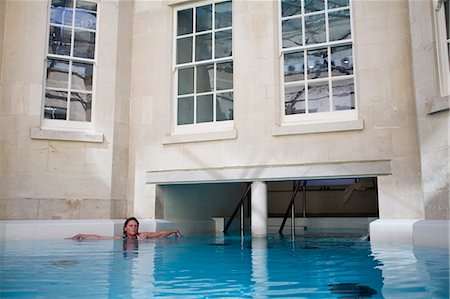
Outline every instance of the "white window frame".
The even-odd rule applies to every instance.
[[[95,116],[96,90],[98,41],[99,39],[98,34],[100,10],[100,0],[84,0],[82,1],[95,3],[97,5],[96,16],[96,26],[95,30],[91,30],[84,28],[81,29],[88,31],[95,32],[95,40],[94,59],[91,59],[78,57],[53,54],[49,54],[49,38],[51,23],[51,0],[49,0],[47,11],[48,14],[47,23],[46,50],[43,74],[43,88],[41,108],[41,128],[45,130],[80,131],[84,131],[93,132],[95,129]],[[54,119],[46,119],[44,110],[45,104],[45,97],[47,88],[46,84],[47,72],[47,63],[48,59],[56,59],[71,62],[86,62],[93,65],[92,84],[92,91],[83,90],[83,93],[87,93],[92,95],[91,106],[91,121],[78,121]],[[71,44],[73,48],[74,36],[73,32],[77,28],[74,23],[76,19],[73,19],[71,26],[64,25],[72,30]],[[71,86],[72,71],[71,68],[72,64],[70,64],[68,78],[69,82],[69,86]],[[70,115],[70,104],[68,101],[67,106],[67,115]],[[67,92],[78,91],[75,89],[68,88]],[[74,8],[76,4],[76,1],[74,1]]]
[[[435,32],[436,40],[437,60],[438,64],[439,84],[440,97],[450,96],[450,77],[449,56],[448,45],[450,44],[450,40],[447,37],[447,30],[450,30],[450,24],[446,24],[444,2],[449,0],[433,0],[434,13],[435,17]]]
[[[234,10],[232,7],[232,23],[231,27],[232,37],[232,55],[227,57],[219,58],[214,58],[215,53],[214,45],[212,47],[212,59],[196,62],[194,58],[191,63],[177,64],[177,26],[178,20],[177,15],[178,11],[186,9],[198,7],[211,4],[217,4],[231,0],[209,0],[207,1],[199,1],[194,3],[190,3],[178,6],[173,9],[173,28],[172,75],[172,94],[173,92],[172,100],[171,119],[172,135],[178,135],[204,133],[213,132],[228,131],[234,129],[234,114],[232,120],[227,120],[219,121],[215,120],[216,116],[216,103],[215,99],[217,94],[216,85],[214,83],[213,100],[213,121],[200,123],[178,125],[178,69],[188,67],[194,67],[194,88],[196,85],[196,77],[195,66],[206,64],[217,64],[223,62],[229,62],[234,63],[234,40],[233,36],[234,28]],[[234,78],[233,79],[233,88],[228,90],[220,90],[219,93],[228,92],[233,92],[233,112],[235,107]],[[196,18],[194,9],[193,18],[194,33],[181,36],[183,37],[195,35],[195,26]],[[208,32],[213,33],[231,29],[229,27],[225,27],[218,30],[214,28]],[[195,56],[195,43],[193,38],[192,51],[193,58]],[[214,10],[213,8],[212,19],[212,24],[214,24],[215,18]],[[214,80],[216,83],[216,70],[214,67]],[[193,92],[193,96],[201,95],[202,93]],[[196,108],[196,102],[194,99],[194,111]],[[196,111],[194,114],[194,122],[196,119]],[[211,40],[214,42],[214,34]],[[233,69],[233,78],[234,76],[234,67]],[[231,2],[233,7],[233,0]]]
[[[282,43],[283,43],[282,34],[282,22],[287,19],[299,17],[299,15],[294,16],[282,17],[282,7],[281,0],[278,0],[278,16],[279,40],[280,84],[280,111],[281,125],[285,126],[309,124],[330,122],[349,121],[353,121],[358,120],[358,116],[357,81],[354,40],[352,0],[349,0],[349,5],[344,7],[328,9],[328,1],[324,0],[325,10],[326,42],[317,44],[293,47],[284,49]],[[355,109],[335,111],[331,111],[332,104],[332,100],[330,100],[330,111],[326,112],[322,112],[299,114],[285,115],[285,86],[296,85],[300,81],[284,83],[284,54],[287,53],[309,50],[328,48],[328,57],[331,57],[330,52],[331,46],[351,45],[352,49],[353,63],[353,75],[339,76],[338,80],[353,79],[354,85]],[[348,7],[350,14],[350,22],[351,38],[343,41],[328,41],[329,37],[328,12],[339,11]],[[333,77],[330,75],[321,81],[328,81],[330,95],[330,99],[332,98],[332,87],[331,82]],[[302,0],[302,28],[305,24],[304,19],[305,15],[304,8],[304,0]],[[328,73],[331,74],[331,64],[328,64]],[[306,16],[316,14],[314,13],[307,13]],[[305,37],[302,33],[303,45]],[[308,80],[305,76],[304,85]],[[305,61],[307,60],[306,54],[304,57]]]

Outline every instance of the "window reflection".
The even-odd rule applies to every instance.
[[[177,26],[177,35],[180,35],[189,34],[193,32],[193,10],[191,9],[185,9],[187,10],[182,10],[178,11],[177,16],[177,21],[178,19]]]
[[[201,35],[197,35],[196,37],[195,50],[195,59],[196,61],[200,61],[210,59],[212,58],[212,35],[210,34],[203,34]]]
[[[329,14],[329,37],[330,41],[333,41],[349,39],[351,38],[350,17],[350,10],[342,10],[330,13]]]
[[[93,70],[93,66],[92,64],[82,63],[73,63],[72,70],[72,80],[71,78],[72,89],[93,91],[92,90]]]
[[[83,0],[52,0],[50,10],[50,19],[46,81],[46,88],[44,104],[44,118],[91,122],[91,115],[94,65],[97,18],[97,3]]]
[[[177,113],[178,117],[177,122],[178,125],[191,124],[195,123],[194,122],[194,98],[192,97],[186,97],[182,98],[179,98],[177,107],[178,109]]]
[[[326,42],[326,35],[325,18],[325,14],[319,14],[315,15],[307,16],[305,18],[305,43],[308,44],[314,44]]]
[[[232,89],[233,87],[233,63],[231,62],[227,62],[225,63],[221,63],[217,64],[217,90],[221,90]]]
[[[323,49],[309,51],[307,52],[307,56],[308,78],[311,79],[321,78],[328,77],[328,53],[327,48]]]
[[[46,83],[47,87],[54,88],[58,88],[67,89],[69,88],[68,84],[69,72],[69,62],[61,60],[49,59],[47,62],[47,76]]]
[[[181,95],[186,94],[190,94],[194,92],[194,68],[185,68],[187,69],[182,69],[178,70],[178,94]]]
[[[231,27],[232,25],[232,3],[233,2],[229,1],[228,2],[224,2],[216,4],[215,7],[215,28],[217,29],[227,27]]]
[[[309,84],[308,89],[308,113],[325,112],[330,111],[329,87],[327,80],[323,82],[313,82]]]
[[[218,93],[216,97],[217,106],[216,111],[216,117],[217,121],[233,120],[233,93],[231,92],[228,92],[224,93]]]
[[[331,60],[332,76],[349,75],[353,75],[353,61],[352,48],[349,44],[345,46],[331,47]]]
[[[305,113],[306,108],[305,107],[305,100],[306,94],[304,85],[295,85],[293,86],[286,86],[285,91],[285,114],[287,115]]]
[[[211,94],[207,95],[197,96],[197,122],[200,123],[205,122],[209,122],[213,121],[213,96],[214,95]]]
[[[206,31],[212,29],[212,5],[205,5],[207,6],[202,6],[197,8],[196,11],[196,32]]]
[[[91,112],[92,96],[93,95],[79,92],[72,92],[70,98],[70,115],[69,120],[76,121],[91,121]]]
[[[351,27],[351,9],[349,0],[281,0],[281,31],[282,45],[281,52],[283,59],[283,71],[285,115],[316,113],[355,109],[355,96],[353,88],[354,80],[354,74],[353,49]],[[324,115],[310,118],[315,119],[329,118]],[[286,119],[295,121],[304,119],[302,118],[292,118]]]
[[[192,8],[176,11],[177,20],[176,49],[176,73],[178,85],[177,109],[177,124],[180,125],[213,122],[233,119],[233,90],[232,33],[232,1],[227,1],[205,5],[199,5]],[[181,64],[191,63],[188,69]]]
[[[346,110],[355,109],[355,103],[354,84],[353,79],[348,79],[346,80],[339,80],[333,81],[332,85],[333,97],[334,111],[342,110]]]
[[[304,63],[304,51],[299,51],[301,52],[288,53],[284,55],[284,74],[285,82],[297,81],[304,80],[304,74],[305,70]]]
[[[324,0],[304,0],[305,6],[304,8],[305,12],[306,13],[325,10],[324,9],[325,7]]]
[[[74,51],[73,55],[77,57],[93,59],[94,58],[95,48],[95,33],[81,30],[75,30],[74,47]]]
[[[44,117],[47,119],[54,119],[65,120],[67,112],[67,104],[68,92],[63,91],[51,90],[47,90],[45,94],[44,107]]]
[[[68,56],[70,55],[71,47],[71,39],[72,33],[71,29],[60,27],[50,26],[49,39],[49,53],[52,54]]]
[[[188,37],[186,38],[181,38],[177,40],[177,64],[187,63],[192,61],[192,37]]]
[[[201,92],[209,92],[213,91],[214,87],[214,64],[208,64],[206,65],[201,65],[197,67],[197,87],[196,91],[200,93]]]
[[[294,18],[296,19],[291,19],[283,21],[282,24],[282,40],[283,48],[287,48],[291,47],[300,46],[302,45],[302,19],[300,18]]]
[[[232,55],[232,34],[231,30],[224,30],[226,31],[221,31],[216,33],[215,36],[215,58],[217,58],[228,57]]]
[[[301,0],[282,0],[281,3],[282,16],[284,17],[296,15],[301,13]]]

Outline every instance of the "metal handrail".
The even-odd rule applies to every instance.
[[[248,196],[249,193],[251,189],[251,184],[248,184],[248,186],[242,197],[236,207],[232,215],[225,226],[224,233],[228,232],[227,231],[238,211],[242,206],[244,201]],[[242,223],[243,219],[241,219],[241,226],[244,224]],[[241,218],[243,218],[243,213],[241,213]]]
[[[291,198],[291,200],[287,209],[280,228],[278,233],[282,234],[287,218],[292,209],[294,202],[296,196],[300,187],[300,182],[298,181],[297,180],[295,189]],[[294,215],[291,215],[291,217],[294,217]],[[293,220],[292,220],[293,222],[295,221]]]

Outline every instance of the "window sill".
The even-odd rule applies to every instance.
[[[33,139],[53,140],[68,141],[90,142],[97,143],[102,143],[104,138],[102,133],[87,131],[79,131],[61,130],[57,130],[37,128],[31,128],[30,136],[32,140]]]
[[[365,127],[362,119],[358,119],[356,120],[316,123],[312,123],[297,125],[299,124],[293,125],[288,124],[280,126],[275,126],[272,130],[272,135],[275,136],[296,135],[303,134],[307,134],[322,133],[331,132],[350,131],[361,130]]]
[[[202,133],[175,135],[167,136],[163,139],[162,144],[165,145],[181,143],[198,142],[215,141],[219,140],[236,139],[237,137],[237,129],[229,129],[231,130]]]
[[[450,96],[443,96],[445,97],[441,97],[433,98],[432,100],[425,104],[426,106],[426,112],[428,115],[443,111],[446,111],[450,109]]]

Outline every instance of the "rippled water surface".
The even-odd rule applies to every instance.
[[[449,251],[441,249],[383,246],[374,246],[355,237],[330,237],[308,236],[298,237],[293,241],[287,237],[272,236],[267,239],[254,239],[229,236],[185,236],[177,239],[173,238],[137,241],[103,240],[14,241],[0,242],[0,298],[213,298],[434,298],[449,298]]]

